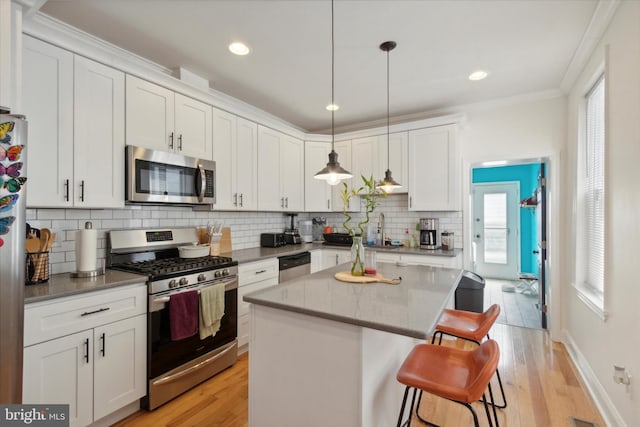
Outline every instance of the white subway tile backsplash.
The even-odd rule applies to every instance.
[[[78,229],[83,228],[86,221],[91,221],[94,229],[98,230],[97,266],[104,265],[107,252],[107,232],[112,229],[121,228],[153,228],[195,226],[204,226],[209,222],[221,222],[232,230],[233,249],[244,249],[259,246],[261,232],[278,232],[290,226],[290,218],[279,212],[244,212],[194,211],[188,207],[132,205],[119,210],[55,209],[27,209],[27,220],[32,226],[40,228],[48,227],[56,234],[56,241],[50,257],[52,274],[75,271],[75,234]],[[377,224],[379,213],[385,213],[385,230],[389,238],[402,240],[406,239],[405,230],[416,235],[415,227],[420,218],[430,217],[439,218],[439,231],[453,231],[455,235],[455,244],[458,248],[462,247],[462,212],[412,212],[407,210],[407,194],[390,196],[381,200],[379,205],[371,216],[370,222]],[[319,216],[325,217],[328,224],[334,226],[337,231],[342,231],[343,214],[338,212],[332,213],[301,213],[296,217],[297,221]],[[351,214],[353,218],[351,224],[355,227],[364,217],[364,212]]]

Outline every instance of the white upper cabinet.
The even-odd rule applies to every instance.
[[[408,150],[409,154],[409,175],[408,180],[409,210],[418,211],[451,211],[460,209],[461,192],[460,188],[457,131],[457,125],[447,125],[422,129],[409,132]]]
[[[75,62],[74,106],[74,173],[75,189],[74,206],[90,208],[111,207],[124,207],[124,201],[124,108],[124,73],[76,55]]]
[[[124,73],[32,38],[25,36],[23,47],[23,96],[24,110],[29,122],[29,172],[30,184],[27,200],[28,207],[52,207],[115,208],[124,207]]]
[[[213,208],[223,210],[257,210],[257,124],[221,110],[213,108],[213,158],[216,162],[216,202]]]
[[[380,145],[378,136],[359,138],[352,140],[352,171],[353,176],[352,185],[357,189],[363,185],[362,176],[368,179],[373,176],[376,181],[381,179],[383,171],[380,171],[380,159],[379,155]]]
[[[314,175],[319,171],[325,167],[328,160],[328,155],[331,150],[331,143],[321,142],[305,141],[305,211],[312,212],[326,212],[331,211],[331,191],[332,187],[325,180],[315,179]]]
[[[126,81],[126,109],[127,113],[126,128],[126,144],[167,151],[174,151],[188,156],[212,160],[212,107],[199,101],[189,98],[165,88],[127,74]]]
[[[277,131],[258,125],[258,209],[262,211],[304,211],[304,146],[303,141],[289,136]]]

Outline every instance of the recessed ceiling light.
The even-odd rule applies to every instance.
[[[233,53],[240,56],[247,55],[250,51],[249,47],[243,43],[241,42],[234,42],[229,45],[229,50]]]
[[[470,79],[468,80],[476,81],[481,80],[487,77],[488,75],[488,73],[486,71],[482,70],[477,70],[470,74],[468,78]]]
[[[336,111],[340,109],[339,105],[335,104],[330,104],[326,106],[326,109],[329,111]]]

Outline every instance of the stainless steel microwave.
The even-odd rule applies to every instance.
[[[128,145],[126,149],[125,165],[126,173],[125,181],[126,189],[126,201],[130,203],[136,203],[206,205],[213,205],[215,201],[215,161],[199,159],[178,154]]]

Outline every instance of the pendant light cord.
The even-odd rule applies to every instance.
[[[331,101],[332,107],[331,111],[332,139],[332,153],[334,150],[335,133],[334,118],[335,111],[334,88],[334,71],[335,67],[334,38],[334,0],[332,0],[331,3],[331,51],[332,55],[331,66],[332,68],[331,73]]]
[[[388,171],[390,168],[390,146],[389,135],[390,121],[389,117],[390,111],[389,104],[390,106],[389,96],[390,98],[389,81],[389,50],[386,51],[387,61],[387,149]]]

